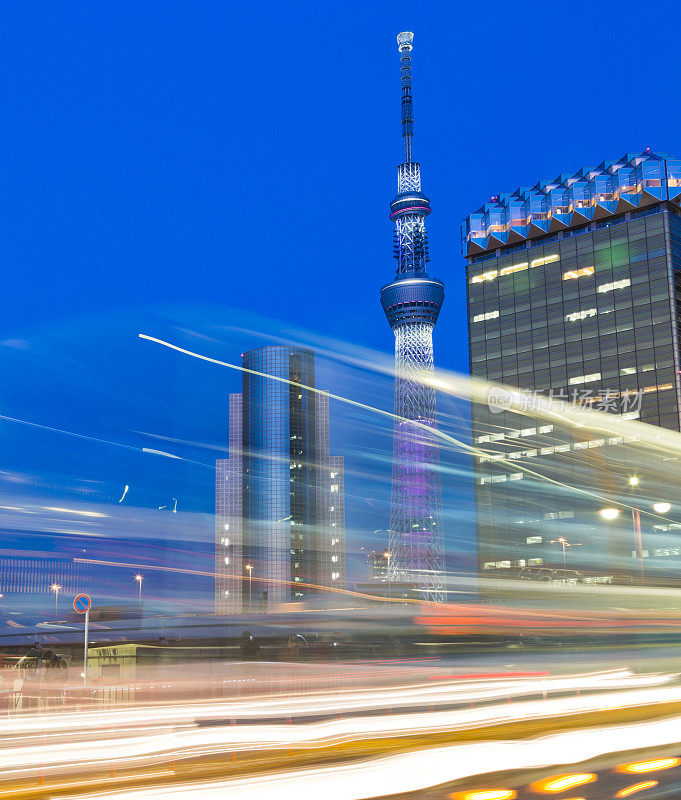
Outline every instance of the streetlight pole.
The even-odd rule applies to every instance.
[[[138,584],[139,595],[138,593],[138,608],[140,620],[142,616],[142,587],[143,577],[140,573],[135,576],[135,580]]]
[[[644,583],[644,567],[643,554],[640,510],[634,500],[634,491],[639,485],[639,478],[636,476],[630,476],[628,482],[630,489],[630,495],[632,499],[632,520],[634,536],[634,547],[635,557],[638,561],[641,583]]]
[[[550,544],[556,543],[561,544],[562,548],[563,570],[566,571],[566,547],[571,546],[581,546],[581,543],[571,543],[564,537],[560,537],[555,540],[551,540]]]
[[[59,592],[63,587],[60,585],[55,583],[50,587],[55,594],[55,622],[59,621],[58,620],[58,596]]]
[[[391,580],[390,563],[391,553],[388,551],[384,552],[384,556],[387,560],[387,573],[388,593],[388,597],[391,598]]]
[[[250,564],[246,564],[245,567],[249,574],[249,611],[253,610],[252,609],[252,576],[253,566]]]

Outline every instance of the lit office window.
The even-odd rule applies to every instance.
[[[577,385],[589,383],[601,379],[601,372],[585,375],[575,376],[568,379],[568,385]]]
[[[608,283],[603,284],[597,287],[597,292],[602,293],[606,293],[618,289],[628,287],[631,283],[631,279],[620,279],[622,280],[615,281]]]
[[[473,322],[483,321],[498,318],[499,316],[499,310],[479,314],[473,317]]]
[[[528,262],[524,262],[515,265],[509,266],[503,268],[499,271],[499,275],[503,276],[511,274],[528,269]]]
[[[532,261],[530,266],[533,268],[536,267],[543,266],[546,264],[555,262],[559,260],[559,254],[552,254],[551,255],[536,259]]]
[[[669,384],[664,384],[653,386],[644,387],[642,390],[643,393],[646,394],[658,391],[672,390],[673,386],[670,382]]]
[[[492,270],[473,277],[471,279],[471,283],[478,283],[495,279],[498,274],[498,270]]]
[[[585,276],[590,276],[594,274],[594,267],[583,267],[583,268],[568,271],[563,274],[563,280],[576,279]]]
[[[571,313],[565,315],[565,322],[575,322],[580,321],[587,318],[595,316],[597,313],[597,308],[591,308],[580,311]]]

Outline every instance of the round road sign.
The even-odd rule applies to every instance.
[[[85,594],[80,594],[75,597],[73,602],[73,606],[75,611],[83,614],[87,612],[91,607],[91,599],[89,595]]]

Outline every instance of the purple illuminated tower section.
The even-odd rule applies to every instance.
[[[440,602],[444,600],[439,455],[436,433],[436,393],[427,380],[434,367],[432,334],[444,297],[443,282],[429,276],[426,267],[429,258],[425,219],[430,213],[429,199],[421,191],[420,165],[412,160],[413,110],[411,83],[411,56],[413,37],[412,32],[402,32],[397,38],[401,61],[402,107],[402,131],[405,149],[405,160],[398,168],[398,193],[390,205],[390,217],[394,224],[394,253],[397,263],[395,278],[381,289],[381,302],[395,337],[395,384],[394,401],[395,415],[390,529],[389,538],[389,569],[391,581],[413,583],[419,597],[425,600]]]

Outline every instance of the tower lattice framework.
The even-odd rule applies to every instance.
[[[444,598],[443,571],[441,494],[439,470],[439,453],[436,435],[436,402],[434,389],[425,379],[434,369],[432,333],[444,298],[444,284],[428,275],[426,267],[429,257],[425,219],[430,212],[429,200],[421,190],[420,164],[412,161],[413,108],[411,86],[411,56],[413,33],[403,32],[397,38],[401,61],[402,87],[402,131],[405,147],[405,161],[398,168],[398,192],[390,207],[390,217],[394,222],[394,253],[397,263],[395,279],[381,289],[381,302],[395,336],[395,383],[394,406],[396,418],[394,432],[390,530],[389,537],[389,569],[391,581],[406,581],[414,584],[423,599],[441,602]]]

